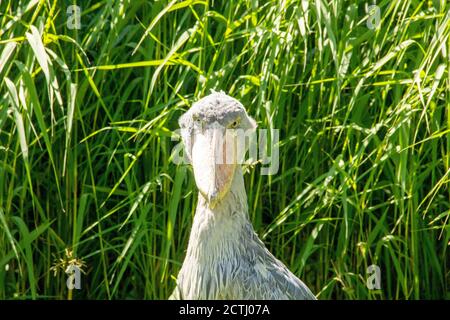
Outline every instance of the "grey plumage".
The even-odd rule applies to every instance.
[[[200,192],[185,259],[177,279],[177,286],[169,299],[315,299],[315,297],[305,284],[287,269],[285,265],[273,256],[258,237],[249,219],[247,201],[242,171],[239,165],[235,167],[229,189],[213,208],[208,202],[208,198]],[[234,119],[241,118],[240,126],[247,129],[256,127],[254,120],[249,117],[241,104],[236,100],[221,92],[212,94],[200,100],[186,113],[180,118],[180,126],[186,129],[183,139],[187,153],[191,157],[193,137],[195,133],[195,119],[200,118],[203,124],[207,125],[213,122],[218,122],[225,126]]]

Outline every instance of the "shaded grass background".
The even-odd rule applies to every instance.
[[[181,113],[211,89],[222,90],[241,100],[261,128],[280,128],[280,171],[274,176],[260,176],[261,165],[253,165],[245,176],[251,217],[256,230],[272,252],[308,284],[320,299],[424,299],[449,298],[450,119],[449,6],[445,1],[380,1],[381,20],[378,29],[367,28],[366,1],[161,1],[0,1],[0,298],[89,299],[167,299],[183,259],[196,202],[196,191],[189,167],[175,166],[170,160],[175,141],[170,138]],[[68,293],[64,271],[52,272],[72,258],[86,263],[81,290]],[[366,268],[373,263],[381,267],[381,290],[366,289]],[[81,6],[81,29],[69,29],[67,8],[71,3]]]

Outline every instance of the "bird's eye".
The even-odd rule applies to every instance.
[[[230,126],[232,128],[236,128],[239,124],[239,120],[237,119],[231,123]]]
[[[201,118],[197,115],[198,116],[193,116],[194,125],[194,129],[195,128],[199,130],[203,130],[203,122]]]

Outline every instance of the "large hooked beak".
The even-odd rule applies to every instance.
[[[233,180],[236,166],[236,148],[233,137],[228,134],[228,130],[224,130],[219,128],[214,128],[195,133],[192,149],[192,163],[196,185],[210,207],[214,208],[229,191]]]

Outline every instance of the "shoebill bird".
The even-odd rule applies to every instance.
[[[271,254],[256,234],[249,219],[247,199],[242,170],[236,158],[236,144],[226,136],[231,129],[256,130],[256,122],[248,116],[242,104],[237,100],[221,92],[214,92],[196,102],[179,120],[185,151],[188,159],[192,165],[195,181],[199,191],[198,202],[194,218],[186,255],[184,262],[177,278],[177,285],[169,299],[316,299],[306,285],[299,279],[280,261]]]

